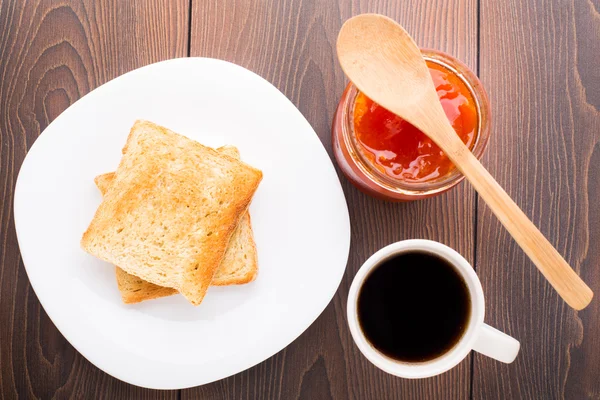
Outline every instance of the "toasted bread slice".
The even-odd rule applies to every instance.
[[[258,271],[257,253],[251,225],[250,217],[248,212],[242,218],[230,241],[224,257],[210,285],[220,286],[250,283],[256,278]],[[117,283],[123,302],[129,304],[172,295],[177,293],[176,289],[162,287],[146,281],[128,273],[117,267],[116,272]],[[98,188],[103,195],[107,192],[114,179],[114,173],[107,173],[97,176],[94,180]],[[239,152],[235,146],[226,146],[216,149],[221,153],[239,159]]]
[[[128,304],[138,303],[144,301],[173,295],[179,293],[176,289],[153,284],[126,272],[122,269],[116,266],[116,276],[118,288],[120,292],[123,303]]]
[[[260,171],[242,162],[150,122],[138,120],[132,128],[126,144],[124,154],[115,174],[114,179],[81,241],[82,248],[91,254],[119,266],[126,272],[156,285],[176,289],[195,305],[200,304],[225,254],[230,238],[245,212],[262,178]]]

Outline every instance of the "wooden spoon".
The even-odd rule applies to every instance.
[[[481,164],[460,139],[449,122],[440,103],[427,66],[418,47],[408,33],[392,19],[376,14],[364,14],[352,18],[344,23],[337,40],[337,52],[343,70],[356,87],[374,101],[417,127],[435,142],[470,182],[508,231],[563,299],[576,310],[584,309],[591,301],[593,293],[562,257]]]

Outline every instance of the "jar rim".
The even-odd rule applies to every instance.
[[[464,175],[456,168],[444,176],[434,180],[425,182],[408,182],[392,178],[375,168],[372,164],[358,148],[354,134],[354,123],[353,119],[355,100],[359,90],[350,82],[342,100],[343,117],[341,127],[342,137],[357,166],[366,177],[378,186],[395,193],[408,196],[428,196],[443,192],[458,184],[464,179]],[[452,71],[458,78],[462,80],[469,90],[475,102],[478,120],[476,136],[471,151],[479,160],[482,156],[488,141],[490,120],[489,101],[484,88],[477,76],[464,64],[452,56],[437,50],[421,49],[424,59],[437,64]]]

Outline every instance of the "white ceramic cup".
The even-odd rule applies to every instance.
[[[520,344],[517,340],[484,323],[484,314],[485,308],[483,292],[480,282],[471,265],[456,251],[442,244],[433,241],[416,239],[402,241],[388,245],[374,254],[365,262],[356,275],[350,288],[347,306],[347,314],[349,326],[352,336],[358,347],[370,362],[387,373],[404,378],[425,378],[440,374],[456,366],[473,350],[507,364],[513,362],[519,352]],[[369,343],[360,327],[357,314],[357,302],[359,293],[365,279],[373,269],[386,259],[399,254],[414,251],[421,251],[434,254],[448,261],[463,278],[467,285],[471,300],[471,314],[468,326],[462,337],[451,349],[441,356],[426,362],[404,362],[392,359],[379,352]]]

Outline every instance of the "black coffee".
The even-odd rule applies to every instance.
[[[379,351],[389,357],[400,361],[411,362],[425,362],[436,358],[447,352],[460,340],[468,325],[471,312],[471,301],[467,285],[452,265],[442,258],[426,252],[409,252],[394,256],[383,261],[371,271],[365,280],[358,296],[358,317],[361,328],[369,342]]]

